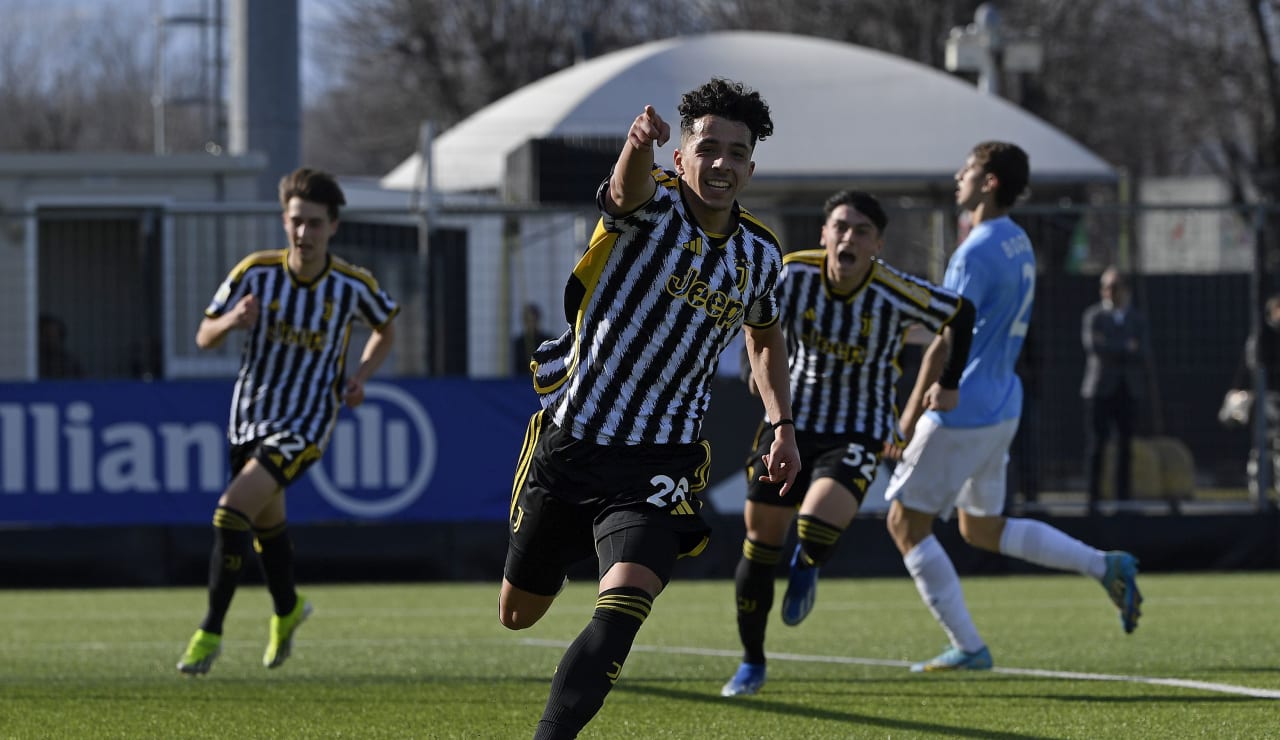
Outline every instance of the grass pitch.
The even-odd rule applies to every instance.
[[[1016,576],[964,579],[967,602],[996,659],[994,672],[914,676],[905,666],[938,653],[946,640],[907,579],[823,580],[814,613],[798,628],[784,627],[774,613],[769,632],[769,682],[757,697],[721,698],[718,691],[739,663],[731,582],[676,580],[658,600],[616,687],[582,738],[1069,738],[1280,737],[1280,573],[1143,575],[1144,617],[1134,635],[1123,635],[1117,615],[1096,583],[1076,575]],[[556,663],[593,609],[594,584],[572,583],[540,624],[522,633],[507,632],[497,623],[497,584],[425,584],[303,587],[317,611],[300,630],[289,662],[270,672],[261,666],[270,606],[262,586],[242,586],[228,620],[222,655],[204,678],[181,677],[174,666],[204,609],[203,589],[0,591],[0,738],[528,738],[539,717]]]

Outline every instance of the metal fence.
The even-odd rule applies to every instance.
[[[1026,207],[1014,212],[1037,246],[1040,271],[1032,327],[1022,373],[1030,401],[1014,463],[1015,485],[1028,498],[1042,491],[1082,488],[1083,422],[1078,390],[1084,361],[1080,338],[1080,315],[1097,297],[1097,273],[1114,263],[1130,274],[1137,308],[1148,315],[1152,329],[1148,400],[1137,426],[1143,436],[1177,439],[1192,454],[1196,490],[1244,487],[1247,452],[1259,431],[1223,429],[1215,419],[1221,396],[1236,381],[1244,344],[1262,296],[1277,291],[1273,251],[1256,246],[1280,234],[1280,211],[1223,207],[1067,207]],[[0,275],[0,339],[10,351],[0,361],[0,380],[229,377],[238,365],[235,345],[200,354],[192,340],[205,306],[228,271],[247,253],[284,245],[279,213],[273,205],[185,205],[175,206],[54,207],[0,214],[0,245],[8,266]],[[539,304],[553,334],[561,329],[564,279],[584,248],[597,216],[582,209],[477,207],[440,211],[429,225],[421,212],[347,211],[331,251],[370,270],[403,306],[396,351],[384,372],[401,376],[460,374],[482,379],[509,373],[511,342],[523,304]],[[916,207],[905,201],[886,203],[890,219],[883,259],[938,281],[963,228],[949,208]],[[789,248],[815,248],[822,215],[815,209],[781,209],[756,215],[775,226]],[[356,354],[364,342],[358,335],[350,345]]]

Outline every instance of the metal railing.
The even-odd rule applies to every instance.
[[[1105,265],[1116,264],[1130,274],[1136,306],[1150,317],[1153,350],[1147,361],[1150,393],[1137,428],[1141,435],[1179,439],[1194,456],[1196,489],[1242,488],[1249,449],[1269,450],[1265,418],[1248,430],[1226,430],[1216,424],[1216,407],[1237,376],[1245,338],[1257,328],[1260,300],[1278,289],[1274,246],[1280,233],[1280,209],[1196,206],[1036,206],[1014,211],[1038,249],[1039,275],[1031,333],[1022,373],[1032,408],[1025,419],[1036,481],[1016,483],[1027,491],[1080,486],[1083,434],[1078,389],[1083,363],[1079,323],[1082,310],[1097,299],[1097,275]],[[234,343],[212,352],[198,352],[192,339],[205,307],[227,272],[248,253],[285,244],[277,206],[266,204],[148,205],[98,207],[83,205],[0,212],[0,242],[8,267],[0,276],[0,339],[10,351],[0,362],[0,380],[53,378],[54,362],[41,371],[41,316],[49,338],[61,333],[66,352],[75,358],[80,378],[161,378],[231,376],[239,361]],[[521,306],[537,302],[553,333],[560,331],[564,280],[584,248],[597,215],[591,210],[524,206],[475,206],[437,209],[433,226],[419,211],[346,211],[331,251],[370,270],[403,306],[396,351],[384,372],[418,377],[450,371],[479,378],[505,375]],[[889,220],[883,260],[938,281],[960,229],[952,209],[887,202]],[[822,215],[815,208],[779,208],[756,214],[774,226],[789,248],[815,248]],[[357,354],[364,341],[357,335],[350,346]]]

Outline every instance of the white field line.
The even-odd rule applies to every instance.
[[[1280,690],[1263,689],[1220,683],[1179,679],[1020,668],[994,667],[992,672],[1010,675],[1029,676],[1073,680],[1121,682],[1167,686],[1268,699],[1280,699]],[[851,657],[797,654],[770,652],[769,660],[897,667],[908,668],[912,663],[908,661]],[[635,645],[632,652],[640,652],[737,658],[741,657],[741,651],[690,647],[670,647]],[[522,639],[521,644],[533,646],[567,648],[568,642],[548,640]]]
[[[991,672],[1012,675],[1087,681],[1107,681],[1166,686],[1266,699],[1280,699],[1280,690],[1255,688],[1230,684],[1181,679],[1063,671],[1028,668],[994,667]],[[908,668],[912,663],[908,661],[854,657],[770,652],[769,660]],[[456,644],[456,638],[409,638],[335,638],[305,641],[314,645],[337,646],[401,646],[426,642]],[[55,649],[62,650],[110,651],[120,648],[120,643],[97,641],[59,642],[53,643],[0,643],[0,652]],[[742,651],[693,647],[636,645],[633,652],[739,658]],[[517,641],[520,645],[565,649],[570,645],[567,641],[525,638]],[[171,640],[161,641],[137,641],[128,644],[133,647],[172,648],[175,643]],[[466,641],[470,643],[498,645],[510,644],[505,638]],[[226,640],[227,645],[259,645],[258,641],[249,639],[237,640]]]

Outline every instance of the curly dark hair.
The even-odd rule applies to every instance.
[[[713,115],[745,124],[751,132],[751,146],[773,134],[773,126],[768,105],[758,92],[747,87],[741,83],[721,78],[714,78],[705,84],[684,94],[677,109],[681,117],[680,125],[682,138],[691,134],[695,121],[706,115]]]

